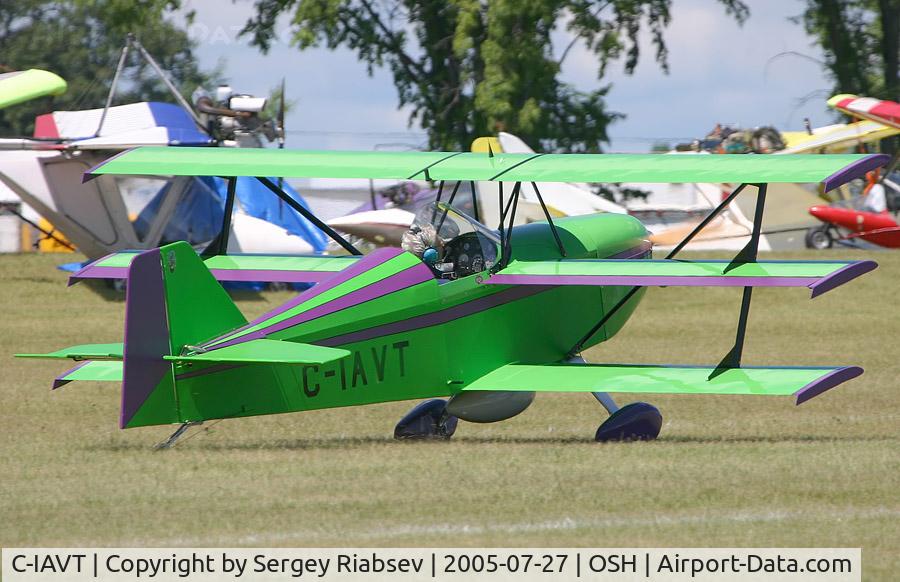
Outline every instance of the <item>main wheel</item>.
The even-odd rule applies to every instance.
[[[599,442],[641,440],[652,440],[658,437],[662,424],[662,415],[656,407],[644,402],[635,402],[624,406],[612,414],[598,429],[594,439]]]
[[[829,225],[822,225],[822,226],[811,228],[807,230],[805,238],[806,247],[811,249],[822,250],[833,247],[833,239],[831,235]]]
[[[440,399],[431,399],[418,404],[397,423],[394,432],[394,438],[402,440],[411,439],[449,439],[455,432],[458,422],[457,418],[446,413],[447,401]]]

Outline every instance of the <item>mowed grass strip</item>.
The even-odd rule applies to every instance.
[[[900,280],[900,252],[863,253],[841,250],[829,253],[778,253],[765,258],[875,258],[881,268],[812,302],[807,290],[759,289],[754,292],[744,363],[777,365],[863,365],[864,376],[796,408],[790,398],[675,396],[647,397],[662,410],[666,423],[657,442],[601,445],[592,442],[593,433],[607,415],[588,395],[544,394],[521,416],[492,426],[463,423],[450,443],[397,443],[390,438],[393,427],[412,402],[226,421],[195,431],[172,451],[154,452],[150,446],[169,434],[169,427],[118,431],[119,387],[113,384],[73,383],[51,394],[49,384],[67,363],[11,359],[11,353],[47,351],[68,345],[121,340],[124,307],[121,296],[83,284],[66,290],[64,275],[53,268],[71,255],[16,255],[0,257],[0,287],[6,308],[0,331],[0,418],[5,434],[0,450],[0,543],[4,546],[53,545],[256,545],[635,546],[862,546],[866,580],[889,580],[900,567],[900,547],[898,349],[894,340],[900,319],[895,301]],[[589,350],[587,359],[598,362],[715,364],[732,344],[740,289],[652,288],[630,323],[616,339]],[[290,293],[237,294],[241,309],[253,317],[288,299]]]

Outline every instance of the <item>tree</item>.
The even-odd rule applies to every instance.
[[[667,70],[667,53],[663,33],[671,20],[669,0],[256,0],[256,13],[243,30],[265,52],[275,38],[278,16],[292,12],[292,41],[301,49],[323,45],[332,49],[343,46],[354,50],[371,74],[376,67],[390,68],[401,106],[411,106],[410,124],[417,120],[427,132],[431,149],[467,149],[473,138],[501,130],[511,131],[546,151],[600,151],[601,144],[608,141],[607,126],[622,115],[607,110],[604,98],[611,87],[601,84],[594,91],[581,91],[560,80],[561,65],[572,44],[555,56],[551,35],[561,25],[596,54],[600,82],[609,63],[623,59],[626,72],[631,73],[640,59],[638,36],[643,25],[649,28],[658,63]],[[717,0],[740,22],[748,16],[748,10],[741,0]]]
[[[835,91],[841,93],[851,93],[900,101],[900,0],[806,0],[806,9],[801,18],[807,32],[815,37],[825,53],[825,64],[835,83]]]
[[[31,133],[35,116],[56,109],[98,108],[104,105],[120,52],[128,32],[134,32],[140,41],[187,96],[199,85],[208,82],[211,74],[199,70],[193,52],[193,45],[186,32],[164,18],[167,12],[179,6],[177,0],[149,0],[141,2],[126,0],[18,0],[0,3],[0,72],[42,67],[67,79],[69,89],[63,96],[36,100],[0,111],[0,135],[27,135]],[[140,58],[135,55],[130,58],[119,86],[119,103],[137,100],[172,100],[159,79]]]

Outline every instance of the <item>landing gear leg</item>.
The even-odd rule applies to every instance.
[[[201,425],[203,422],[198,421],[196,422],[186,422],[181,424],[166,440],[159,443],[154,446],[154,450],[164,450],[173,447],[189,428],[196,425]]]
[[[619,407],[608,393],[602,392],[592,392],[593,396],[607,411],[611,415],[599,427],[595,434],[595,440],[599,442],[641,440],[654,440],[659,434],[662,424],[662,415],[656,407],[644,402],[635,402]],[[567,360],[568,363],[585,364],[585,361],[579,354]]]
[[[450,415],[446,412],[447,401],[440,399],[431,399],[418,404],[397,423],[394,432],[394,438],[399,440],[414,439],[449,439],[455,432],[458,422],[458,418]]]

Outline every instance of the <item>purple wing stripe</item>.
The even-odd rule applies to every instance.
[[[336,273],[331,271],[302,271],[280,270],[246,270],[224,269],[209,269],[218,281],[247,282],[256,282],[315,283],[326,280]]]
[[[80,270],[69,277],[68,286],[72,286],[84,279],[126,279],[128,276],[128,267],[118,267],[96,266],[92,263],[84,267]]]
[[[877,267],[876,261],[866,260],[852,263],[847,265],[825,277],[810,286],[812,290],[812,298],[817,297],[864,274],[873,270]]]
[[[71,380],[66,380],[65,377],[91,362],[87,360],[79,363],[74,367],[59,375],[54,381],[51,389],[55,390],[71,382]]]
[[[210,269],[213,276],[220,281],[278,282],[295,283],[315,283],[326,280],[337,272],[278,270],[264,270]],[[86,266],[69,277],[68,286],[73,285],[85,279],[126,279],[128,275],[128,267],[120,267],[98,266],[92,264]]]
[[[873,261],[866,260],[851,263],[824,277],[750,277],[728,276],[649,276],[589,275],[559,275],[497,274],[485,280],[484,284],[533,285],[597,285],[620,286],[675,286],[746,287],[809,287],[812,291],[812,299],[819,296],[875,269],[878,265]]]
[[[847,366],[835,370],[811,382],[793,394],[796,398],[796,405],[799,405],[845,382],[861,375],[863,371],[862,367],[852,366]]]
[[[483,284],[535,285],[548,286],[571,285],[639,286],[716,286],[795,287],[810,286],[821,280],[817,277],[750,277],[728,276],[623,276],[601,275],[536,275],[516,274],[506,275],[499,273],[485,280]]]
[[[886,154],[872,154],[852,163],[831,175],[823,181],[824,189],[827,192],[848,182],[854,179],[864,177],[867,172],[886,165],[890,162],[890,156]]]

